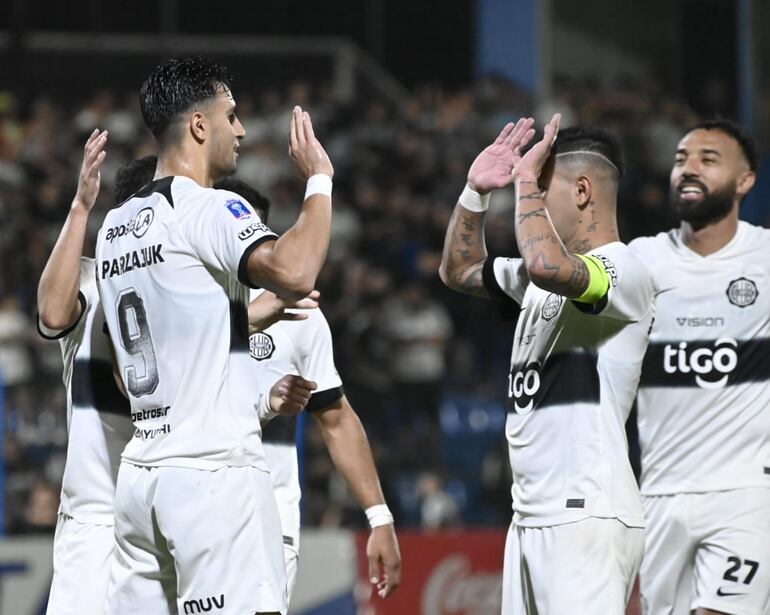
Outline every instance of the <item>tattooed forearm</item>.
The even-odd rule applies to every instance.
[[[449,287],[460,292],[481,296],[488,296],[484,289],[481,277],[481,268],[487,257],[484,239],[484,221],[485,213],[468,211],[458,204],[455,209],[449,224],[445,238],[442,260],[439,272],[442,280]]]
[[[454,281],[455,288],[459,289],[468,294],[483,297],[489,296],[484,288],[482,276],[483,262],[472,266],[455,276]]]
[[[566,285],[565,295],[576,297],[581,295],[585,292],[589,285],[590,275],[587,267],[581,259],[573,256],[571,260],[572,269]]]
[[[477,227],[474,221],[466,215],[462,215],[462,223],[464,230],[469,231],[475,231]]]
[[[519,247],[520,251],[523,256],[525,252],[529,253],[541,243],[546,242],[553,244],[558,244],[559,240],[552,234],[539,234],[528,238],[522,242]]]
[[[536,200],[544,200],[544,196],[542,192],[538,191],[534,191],[518,196],[519,201]]]
[[[534,218],[543,218],[548,219],[546,211],[544,207],[543,207],[527,212],[518,215],[518,222],[521,223],[526,220]]]

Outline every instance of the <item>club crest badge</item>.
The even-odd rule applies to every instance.
[[[258,361],[262,361],[271,358],[275,349],[275,345],[272,337],[268,333],[260,332],[249,337],[249,352],[252,358]]]
[[[730,303],[739,307],[743,308],[754,304],[758,295],[758,290],[756,284],[751,280],[745,277],[741,277],[730,282],[726,291],[726,294]]]
[[[543,305],[541,313],[543,320],[549,321],[555,317],[558,314],[563,302],[563,297],[551,292],[546,299]]]

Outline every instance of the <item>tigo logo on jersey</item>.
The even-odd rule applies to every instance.
[[[758,290],[756,284],[751,280],[744,277],[731,281],[726,291],[727,296],[731,304],[735,305],[742,308],[754,304],[758,295]]]
[[[260,332],[249,337],[249,352],[252,357],[257,360],[260,361],[268,359],[272,356],[275,349],[273,338],[268,333]]]
[[[251,212],[242,201],[235,199],[230,199],[225,204],[226,207],[236,219],[243,219],[251,217],[252,213]]]
[[[515,411],[519,414],[526,414],[532,411],[534,404],[533,396],[536,394],[540,387],[541,381],[540,374],[541,364],[537,361],[533,361],[514,373],[509,374],[509,398],[514,400],[514,405]]]
[[[738,345],[734,339],[728,338],[720,338],[714,344],[714,348],[702,347],[688,348],[688,342],[681,342],[676,346],[667,344],[664,349],[664,369],[666,373],[671,374],[679,373],[684,374],[693,373],[696,384],[703,389],[716,389],[724,387],[727,383],[729,375],[737,366],[738,360],[736,349]]]

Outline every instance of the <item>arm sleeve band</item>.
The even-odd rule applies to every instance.
[[[588,270],[589,276],[589,282],[588,286],[582,295],[574,299],[577,303],[595,304],[602,300],[607,294],[610,284],[610,279],[607,272],[601,263],[596,257],[589,255],[576,254],[585,264]]]

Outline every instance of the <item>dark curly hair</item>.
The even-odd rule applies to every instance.
[[[189,111],[195,105],[212,99],[223,89],[230,90],[232,79],[227,68],[211,59],[203,57],[192,57],[170,60],[155,68],[142,85],[140,91],[140,106],[145,124],[159,143],[163,144],[169,140],[169,130],[182,113]]]
[[[115,178],[115,202],[120,205],[127,200],[153,179],[157,164],[157,156],[153,155],[149,155],[144,157],[130,162],[122,166],[117,170]]]

